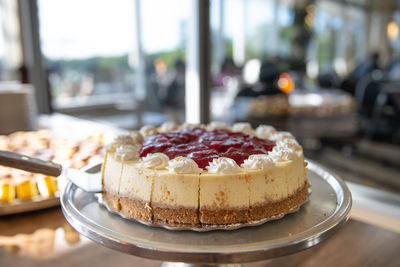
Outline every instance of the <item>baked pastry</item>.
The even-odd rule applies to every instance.
[[[208,126],[200,125],[186,125],[178,126],[171,123],[165,123],[161,127],[145,126],[139,131],[132,131],[130,135],[120,136],[107,146],[102,172],[103,198],[110,210],[130,219],[146,222],[159,222],[169,224],[210,225],[226,225],[252,222],[274,217],[294,210],[306,201],[308,193],[307,171],[301,147],[289,132],[278,132],[272,126],[262,125],[253,130],[248,123],[239,123],[230,127],[221,123],[212,123]]]
[[[48,130],[38,130],[40,131],[22,132],[16,132],[9,135],[0,135],[0,150],[6,150],[16,152],[25,155],[39,158],[43,160],[50,160],[61,164],[65,167],[69,167],[78,169],[92,162],[101,161],[103,157],[103,142],[102,135],[92,136],[87,136],[75,139],[58,137]],[[59,190],[62,190],[68,181],[67,177],[63,176],[58,177],[57,180],[49,176],[27,172],[6,167],[0,166],[0,206],[3,204],[7,205],[17,200],[28,200],[38,197],[47,198],[58,194]]]

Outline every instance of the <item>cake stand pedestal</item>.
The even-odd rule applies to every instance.
[[[308,177],[312,192],[307,203],[303,205],[299,211],[293,214],[289,214],[279,220],[271,221],[259,226],[246,227],[236,230],[221,230],[205,232],[198,232],[186,230],[174,231],[156,227],[152,227],[124,219],[107,211],[97,200],[93,193],[87,193],[69,182],[61,197],[62,210],[68,222],[79,232],[93,241],[109,248],[133,255],[150,259],[165,261],[162,266],[166,267],[201,266],[238,266],[242,263],[264,260],[290,254],[316,245],[332,235],[348,220],[352,202],[350,191],[342,180],[313,162],[309,162],[308,169]]]
[[[163,267],[241,267],[244,265],[240,264],[193,264],[174,262],[165,262],[160,266]]]

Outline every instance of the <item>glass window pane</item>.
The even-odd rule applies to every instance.
[[[184,95],[187,22],[189,18],[190,1],[178,0],[165,1],[159,0],[144,1],[136,0],[110,1],[112,0],[63,1],[39,0],[39,9],[40,29],[42,52],[47,64],[54,105],[56,109],[74,108],[79,106],[116,104],[117,109],[136,111],[140,108],[143,121],[155,124],[171,119],[181,123],[184,119]],[[157,114],[165,113],[158,120]]]
[[[140,2],[141,6],[141,25],[143,48],[145,55],[147,87],[148,100],[147,104],[151,110],[161,112],[169,117],[170,120],[180,123],[184,122],[185,98],[186,46],[188,21],[190,18],[191,1],[183,0],[148,0]]]
[[[318,87],[318,78],[321,74],[334,73],[341,78],[347,75],[367,56],[367,13],[360,2],[354,5],[325,1],[307,1],[297,5],[292,1],[270,0],[212,0],[211,5],[212,54],[213,89],[211,103],[211,108],[214,119],[231,120],[237,120],[246,119],[245,110],[235,113],[236,105],[240,107],[243,103],[238,101],[238,96],[258,96],[264,94],[265,85],[260,84],[261,75],[278,74],[268,87],[279,90],[276,86],[279,74],[284,73],[289,73],[291,89],[303,90]],[[339,81],[337,76],[333,86],[339,86]],[[263,63],[270,67],[260,70]]]
[[[126,0],[122,1],[96,0],[80,1],[76,0],[68,1],[39,0],[40,34],[41,38],[42,52],[46,60],[55,108],[60,108],[79,105],[102,104],[116,101],[126,95],[132,94],[134,87],[133,71],[129,64],[129,55],[132,50],[135,37],[132,18],[135,10],[132,1]]]

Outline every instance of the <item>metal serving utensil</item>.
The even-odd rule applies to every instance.
[[[76,185],[82,189],[87,192],[101,192],[102,188],[101,175],[98,173],[93,174],[75,169],[67,168],[63,168],[62,165],[49,161],[45,161],[40,159],[31,157],[16,153],[8,151],[4,151],[0,150],[0,165],[14,168],[24,170],[29,172],[38,173],[50,176],[57,177],[61,175],[65,175],[67,177]]]

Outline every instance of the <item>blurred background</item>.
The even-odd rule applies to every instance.
[[[0,0],[0,150],[10,150],[59,162],[68,167],[80,168],[102,158],[107,133],[138,129],[144,125],[159,125],[167,121],[178,123],[221,121],[227,123],[248,122],[254,127],[266,123],[278,129],[292,132],[303,147],[306,158],[321,164],[347,181],[355,199],[351,222],[335,247],[328,242],[320,247],[329,253],[343,247],[344,251],[336,259],[361,248],[360,258],[370,260],[371,265],[385,265],[382,259],[398,264],[398,254],[391,242],[398,242],[400,190],[400,0],[118,0]],[[124,264],[133,258],[96,245],[81,236],[66,223],[59,208],[40,210],[44,207],[58,206],[62,179],[57,184],[48,177],[0,169],[0,216],[5,214],[0,223],[0,266],[70,266],[71,259],[100,266],[110,266],[116,260]],[[36,257],[50,254],[60,240],[64,249],[50,261],[31,261]],[[375,256],[375,251],[390,251],[392,257]],[[371,240],[379,240],[372,246],[359,246],[363,237],[369,245]],[[285,262],[292,266],[291,258],[285,257],[270,264]],[[41,211],[18,214],[29,206]],[[79,249],[84,254],[73,252],[73,258],[65,247]],[[296,257],[314,257],[316,249]],[[147,266],[159,266],[159,262],[147,261]],[[388,244],[392,250],[382,249],[381,244]],[[348,237],[348,233],[357,233],[357,238]]]
[[[2,0],[0,7],[0,78],[3,91],[27,95],[21,102],[30,104],[10,105],[9,93],[2,93],[4,114],[20,114],[21,120],[3,119],[2,134],[35,127],[35,114],[62,113],[125,129],[136,129],[145,124],[157,125],[170,120],[180,123],[185,122],[185,94],[194,88],[187,70],[198,70],[192,55],[208,58],[207,70],[209,100],[201,107],[203,111],[209,109],[211,114],[206,120],[227,122],[248,121],[255,127],[260,124],[270,124],[281,130],[288,130],[294,133],[305,148],[308,156],[346,173],[350,179],[367,182],[354,173],[364,172],[370,183],[382,178],[376,185],[392,191],[400,188],[398,176],[400,156],[398,148],[400,137],[399,125],[400,45],[399,31],[400,15],[400,2],[393,0],[300,0],[212,0],[207,3],[207,16],[199,20],[198,2],[182,0],[121,0],[53,1],[49,0],[27,1]],[[206,41],[196,39],[198,32],[192,28],[197,22],[209,29]],[[383,170],[373,174],[363,166],[383,163]],[[342,155],[351,156],[354,162],[345,161]]]

